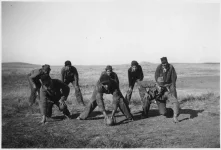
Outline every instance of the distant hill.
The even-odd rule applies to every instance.
[[[17,67],[15,68],[21,67],[25,68],[26,67],[35,67],[42,66],[37,64],[32,64],[20,62],[8,62],[6,63],[2,63],[2,66],[5,67],[9,66],[12,67]]]
[[[220,64],[220,62],[204,62],[206,63],[202,63],[205,64]]]
[[[138,64],[143,65],[149,65],[153,64],[153,63],[145,61],[142,61]]]

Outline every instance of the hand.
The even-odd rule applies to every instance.
[[[80,91],[78,90],[80,89],[78,85],[75,85],[76,90]]]
[[[33,85],[33,89],[37,89],[36,85],[34,83]]]
[[[104,119],[107,119],[108,117],[107,113],[105,112],[107,111],[103,111]]]
[[[60,98],[59,102],[64,103],[65,102],[67,98],[63,96],[62,98],[61,96],[61,100]]]
[[[127,90],[130,92],[132,92],[132,88],[131,87]]]
[[[173,122],[176,123],[180,122],[179,121],[177,117],[175,115],[173,118]]]
[[[145,99],[149,99],[150,95],[147,93],[145,93],[144,98]]]
[[[115,124],[116,122],[116,118],[113,116],[111,116],[111,120],[112,119]]]
[[[46,122],[46,117],[47,116],[43,115],[42,120],[39,122],[45,124]]]

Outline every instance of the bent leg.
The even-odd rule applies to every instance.
[[[75,89],[75,95],[76,99],[79,104],[86,105],[84,103],[83,98],[79,85],[75,86],[75,82],[74,84],[75,81],[73,81],[72,84]]]
[[[84,120],[87,119],[91,112],[96,108],[97,104],[96,100],[93,101],[88,104],[88,105],[80,115],[80,117],[79,115],[80,119]]]
[[[63,105],[65,106],[61,107],[61,105],[58,101],[56,104],[61,112],[65,115],[65,116],[70,117],[70,113],[68,109],[66,104],[64,103]]]
[[[31,106],[35,103],[37,95],[36,96],[37,92],[37,88],[33,88],[33,84],[30,80],[28,76],[29,85],[31,90],[31,92],[29,98],[29,105]]]
[[[177,98],[177,94],[176,87],[175,86],[171,86],[170,88],[170,92],[169,92],[167,97],[168,97],[169,100],[173,105],[174,116],[177,117],[179,116],[179,111],[180,107],[179,109],[179,103]]]
[[[164,115],[165,116],[167,112],[166,109],[166,101],[161,101],[157,100],[158,110],[159,108],[159,113],[160,115]]]

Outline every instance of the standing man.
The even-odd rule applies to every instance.
[[[31,93],[29,99],[29,105],[32,106],[35,102],[38,94],[38,99],[40,96],[40,92],[39,94],[40,90],[41,84],[39,80],[40,79],[42,75],[46,74],[50,75],[49,74],[51,70],[50,67],[51,66],[46,64],[44,65],[43,65],[41,69],[36,69],[31,71],[28,75],[28,79],[31,91]]]
[[[160,90],[160,94],[157,99],[160,100],[162,100],[166,98],[169,99],[170,102],[173,103],[173,110],[174,114],[173,118],[175,123],[179,122],[177,118],[179,114],[179,103],[177,99],[176,83],[177,75],[174,67],[170,64],[168,62],[166,57],[162,57],[161,59],[161,63],[157,68],[155,74],[155,80],[157,83]],[[162,113],[166,113],[166,103],[163,105],[162,103],[162,107],[161,111]]]
[[[88,118],[90,114],[96,107],[97,106],[99,107],[105,118],[107,118],[107,114],[105,108],[103,98],[103,94],[112,94],[113,96],[113,106],[114,108],[112,112],[111,118],[114,118],[114,116],[116,112],[118,107],[120,108],[121,112],[125,115],[128,120],[133,120],[133,118],[132,114],[131,114],[128,106],[126,105],[125,100],[121,92],[117,83],[113,80],[107,75],[105,74],[101,76],[96,85],[93,92],[90,102],[83,112],[80,115],[77,119],[82,120],[84,120]]]
[[[101,76],[105,74],[109,76],[110,76],[111,80],[112,78],[119,86],[119,80],[117,74],[114,72],[113,71],[112,66],[108,65],[107,65],[105,69],[106,70],[102,72],[100,77],[103,77]]]
[[[135,83],[135,82],[140,81],[142,81],[144,77],[143,73],[142,68],[138,63],[138,62],[134,60],[134,61],[131,62],[131,66],[128,70],[128,74],[129,88],[125,97],[126,100],[128,104],[128,106],[132,95],[132,94]]]
[[[65,60],[65,65],[61,70],[61,81],[68,85],[70,84],[68,83],[72,83],[73,87],[74,85],[75,91],[75,95],[78,103],[80,103],[84,105],[85,105],[83,99],[83,98],[79,85],[79,79],[77,69],[73,66],[72,65],[70,61],[68,59],[66,62]]]
[[[52,115],[52,108],[54,104],[58,106],[59,110],[63,112],[63,113],[66,117],[70,118],[70,113],[65,102],[66,101],[70,91],[70,88],[64,83],[57,79],[51,79],[49,75],[43,75],[40,80],[42,84],[42,86],[40,90],[40,109],[43,116],[42,119],[41,123],[45,123],[46,122],[46,118],[49,117],[49,119]]]

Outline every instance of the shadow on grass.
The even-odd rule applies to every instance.
[[[99,111],[94,111],[92,112],[91,113],[89,116],[90,117],[86,119],[89,120],[95,120],[104,119],[104,117],[103,116],[97,117],[95,116],[101,115],[103,114]],[[109,117],[110,115],[110,114],[113,112],[108,110],[106,111],[108,115],[109,113]],[[114,115],[118,117],[122,116],[124,115]],[[115,112],[117,113],[120,111]]]
[[[198,113],[201,113],[205,110],[200,110],[186,109],[180,109],[180,114],[188,114],[191,116],[189,118],[185,118],[179,121],[180,122],[185,120],[192,119],[196,117],[198,117]]]
[[[66,119],[66,116],[62,115],[63,116],[54,116],[51,118],[57,121],[60,121]],[[70,119],[76,119],[80,114],[81,113],[77,113],[75,114],[71,114]]]
[[[151,117],[161,116],[160,115],[159,110],[157,109],[151,109],[150,111],[149,109],[148,117],[142,117],[142,111],[137,112],[133,113],[134,121],[137,121],[143,119],[147,119]],[[190,116],[190,118],[184,118],[181,120],[178,121],[181,122],[185,120],[192,119],[198,116],[198,113],[201,113],[205,110],[199,110],[185,109],[181,109],[180,112],[180,114],[189,114]],[[167,108],[166,118],[173,118],[173,112],[172,108]],[[114,125],[116,125],[125,124],[130,122],[132,121],[127,121],[127,119],[124,119]]]

